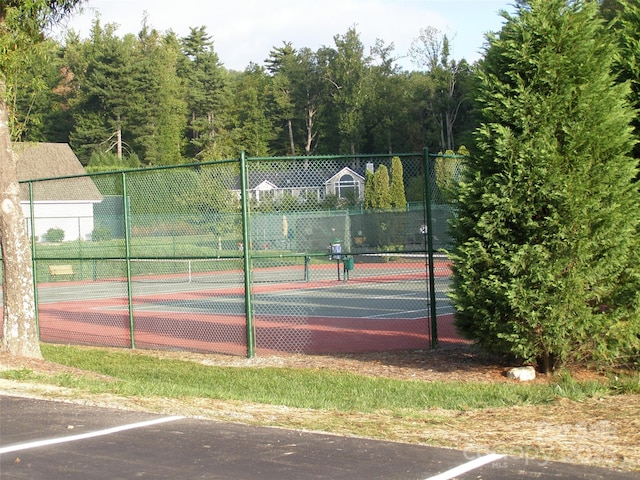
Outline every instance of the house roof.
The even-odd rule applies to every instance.
[[[257,171],[249,172],[248,177],[248,188],[251,190],[257,189],[259,185],[261,185],[267,182],[271,184],[276,188],[282,189],[293,188],[307,188],[317,186],[321,186],[323,181],[322,172],[313,171],[300,173],[300,172],[283,170],[279,171]]]
[[[255,190],[266,183],[272,185],[272,188],[284,189],[303,188],[317,188],[321,187],[338,175],[342,175],[346,173],[352,174],[363,181],[365,177],[348,167],[340,168],[326,168],[315,170],[287,170],[265,171],[253,171],[248,174],[248,190]],[[236,189],[240,189],[239,177],[235,179],[235,185]]]
[[[22,182],[32,180],[80,175],[85,175],[86,171],[68,144],[60,143],[14,143],[12,146],[17,159],[18,180]],[[102,196],[92,180],[89,176],[49,181],[37,181],[33,183],[34,201],[102,201]],[[25,182],[20,185],[21,200],[28,200],[28,186]]]
[[[327,184],[333,181],[339,180],[342,176],[346,175],[350,175],[361,181],[365,181],[365,177],[364,177],[350,168],[349,167],[345,167],[338,171],[323,183]]]

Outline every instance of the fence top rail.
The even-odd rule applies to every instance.
[[[180,164],[156,166],[150,166],[139,168],[115,169],[111,171],[88,172],[86,173],[61,176],[22,180],[18,183],[24,184],[60,180],[113,175],[116,174],[135,174],[153,171],[176,169],[195,168],[200,168],[213,165],[236,164],[240,162],[239,158],[231,159],[215,160],[203,162],[196,162]],[[263,157],[245,157],[246,162],[271,161],[297,161],[306,160],[310,161],[338,159],[349,159],[388,158],[397,157],[402,158],[419,157],[423,154],[419,152],[412,153],[378,154],[351,154],[329,155],[305,156],[285,156]],[[463,155],[452,155],[430,154],[430,156],[450,158],[463,158]]]
[[[112,175],[117,174],[136,174],[154,171],[176,169],[185,169],[189,168],[194,169],[212,165],[219,165],[233,163],[238,163],[240,159],[229,159],[225,160],[219,160],[204,162],[197,162],[181,164],[154,166],[138,168],[118,169],[110,171],[89,172],[78,174],[53,177],[46,177],[34,179],[22,180],[18,183],[26,184],[50,181],[71,179]]]
[[[439,153],[435,154],[433,153],[429,153],[429,157],[436,158],[444,158],[461,159],[469,157],[467,156],[469,155],[457,154],[445,154]]]
[[[385,158],[400,157],[400,158],[417,157],[421,157],[423,153],[417,152],[412,153],[403,153],[381,154],[348,154],[328,155],[306,156],[287,156],[265,157],[245,157],[246,161],[250,162],[255,161],[286,161],[315,160],[349,159]]]

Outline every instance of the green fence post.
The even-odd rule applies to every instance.
[[[248,186],[247,171],[247,165],[244,150],[241,154],[240,161],[242,224],[243,235],[244,277],[245,301],[247,352],[247,358],[253,358],[255,354],[255,340],[253,320],[253,313],[251,289],[251,251],[249,225],[249,210],[248,206],[249,200],[247,197]]]
[[[426,217],[427,215],[427,247],[428,269],[428,275],[430,302],[431,330],[431,346],[434,350],[438,345],[436,296],[435,287],[434,253],[433,250],[433,226],[432,205],[431,182],[431,167],[428,149],[424,148],[425,181]]]
[[[135,347],[135,327],[134,322],[133,299],[132,291],[131,268],[130,228],[129,207],[126,173],[124,171],[121,173],[122,183],[124,220],[125,238],[125,255],[126,271],[127,285],[128,307],[130,334],[130,345],[133,350]]]

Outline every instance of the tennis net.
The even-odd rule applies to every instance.
[[[130,259],[130,273],[132,282],[153,283],[196,283],[229,284],[243,283],[244,279],[244,262],[242,257],[235,258],[181,259]],[[304,281],[306,278],[304,257],[288,257],[287,259],[269,258],[252,259],[252,282],[287,282]],[[121,281],[126,280],[127,260],[95,260],[93,276],[95,280],[108,280]]]

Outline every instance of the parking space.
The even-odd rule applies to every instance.
[[[542,462],[497,455],[493,456],[453,450],[298,431],[211,421],[202,419],[164,416],[51,401],[4,396],[0,400],[0,478],[5,479],[62,479],[105,480],[142,478],[165,479],[264,479],[268,480],[309,479],[381,479],[416,480],[541,478],[570,479],[639,479],[638,475],[582,466]]]

